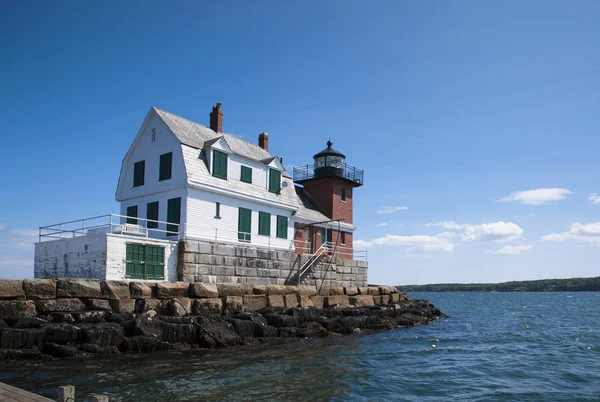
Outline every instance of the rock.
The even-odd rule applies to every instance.
[[[252,294],[252,285],[242,284],[225,283],[223,284],[217,284],[218,292],[220,297],[233,296],[241,296],[248,295]]]
[[[243,297],[244,311],[257,311],[266,308],[267,304],[267,295],[245,295]]]
[[[75,323],[75,319],[71,313],[58,312],[54,312],[52,313],[51,314],[53,323],[66,323],[71,324]]]
[[[110,299],[109,302],[111,308],[114,313],[121,314],[129,314],[135,312],[135,299]]]
[[[301,295],[298,296],[298,302],[299,300],[300,307],[315,307],[315,306],[313,302],[310,297],[311,296],[299,294]]]
[[[298,288],[295,286],[273,285],[268,285],[267,287],[267,291],[269,295],[282,295],[295,294],[298,292]]]
[[[190,296],[196,298],[215,298],[219,297],[218,287],[214,284],[199,282],[194,282],[189,285]]]
[[[221,314],[223,307],[223,301],[219,298],[209,298],[205,299],[201,299],[195,300],[192,311],[194,315],[199,315],[206,316],[214,314]]]
[[[87,308],[90,310],[111,310],[111,308],[108,300],[100,299],[87,299],[85,303]]]
[[[323,309],[324,305],[324,303],[323,296],[315,295],[314,296],[310,296],[310,300],[311,300],[315,308],[320,310]]]
[[[191,299],[184,297],[176,297],[169,301],[169,315],[174,316],[183,316],[190,315],[192,311],[192,306]]]
[[[147,284],[143,282],[130,282],[129,286],[130,290],[130,297],[136,299],[146,299],[152,297],[152,288],[156,286],[152,283],[152,287]]]
[[[358,289],[357,287],[359,294],[364,295],[368,295],[368,287],[358,287]]]
[[[249,320],[244,320],[237,318],[227,318],[226,320],[231,323],[233,330],[241,337],[253,337],[255,332],[254,323]]]
[[[160,298],[185,297],[189,296],[189,290],[190,284],[187,282],[160,282],[156,284],[157,293],[157,297]]]
[[[33,301],[17,300],[12,300],[8,301],[0,300],[0,318],[17,317],[32,317],[37,315],[36,306]]]
[[[298,294],[303,295],[310,296],[315,295],[317,294],[317,290],[316,286],[312,285],[301,285],[297,287],[298,291]]]
[[[127,299],[131,298],[129,283],[126,281],[104,281],[100,282],[102,294],[104,298],[109,299]]]
[[[24,349],[0,349],[0,360],[14,359],[15,360],[28,360],[41,359],[42,357],[40,350],[35,346],[30,348]]]
[[[122,352],[131,352],[135,353],[146,352],[151,352],[170,349],[171,345],[167,342],[161,341],[153,337],[145,336],[134,336],[136,337],[125,338],[123,342],[119,346],[119,350]]]
[[[335,296],[325,296],[323,299],[324,303],[324,307],[346,307],[350,306],[350,304],[348,296],[342,295],[339,295]]]
[[[379,296],[380,294],[380,287],[370,286],[367,289],[367,294],[371,296]]]
[[[227,296],[222,298],[224,306],[224,311],[227,313],[235,313],[242,312],[243,310],[243,300],[242,296]]]
[[[268,293],[268,285],[253,285],[252,294],[259,295],[267,295]]]
[[[94,311],[86,311],[78,313],[73,313],[74,320],[78,323],[91,323],[104,322],[106,317],[106,311],[98,310]]]
[[[0,328],[0,348],[14,349],[29,348],[36,346],[40,346],[43,344],[45,331],[43,329],[31,328],[24,329],[6,328]]]
[[[385,295],[383,296],[373,296],[374,301],[375,305],[388,305],[389,295]]]
[[[332,287],[328,288],[328,292],[329,291],[327,295],[335,296],[336,295],[345,295],[345,288],[343,287]]]
[[[294,294],[288,294],[284,295],[284,299],[285,307],[290,308],[295,308],[299,306],[298,300],[298,296],[295,292]]]
[[[121,344],[125,338],[125,332],[124,328],[117,324],[113,323],[109,323],[89,324],[85,323],[80,325],[81,328],[79,341],[83,343],[94,344],[101,347],[112,346],[117,346]]]
[[[314,322],[309,323],[305,323],[302,327],[297,330],[297,336],[302,337],[327,337],[330,333],[318,323]]]
[[[100,286],[100,281],[92,279],[58,279],[57,284],[57,298],[64,298],[77,297],[88,298],[103,298]]]
[[[39,328],[43,325],[48,323],[49,321],[35,317],[11,317],[6,319],[6,324],[12,328],[22,329],[31,328]]]
[[[388,303],[398,303],[400,300],[400,294],[398,293],[394,293],[390,294],[388,299]]]
[[[57,358],[73,357],[77,355],[79,351],[76,346],[66,345],[61,345],[54,343],[46,343],[43,347],[43,353],[44,353]]]
[[[285,307],[284,299],[284,295],[268,295],[267,300],[269,308],[270,307]]]
[[[63,343],[72,342],[76,341],[79,335],[80,328],[71,324],[63,323],[58,324],[55,323],[46,325],[41,329],[45,331],[44,342],[59,343]]]
[[[16,280],[0,279],[0,299],[25,299],[25,293],[23,287],[23,280]]]
[[[255,327],[255,336],[260,337],[277,337],[279,334],[279,330],[272,326],[267,326],[269,325],[265,326]]]
[[[361,307],[374,306],[374,300],[373,296],[363,295],[358,295],[354,296],[350,296],[349,299],[349,303],[354,306]]]
[[[222,320],[202,319],[199,330],[199,344],[204,347],[213,347],[211,348],[219,347],[240,345],[242,339],[235,333],[231,324]],[[237,296],[228,296],[232,298]]]
[[[355,287],[345,287],[345,294],[349,296],[353,296],[361,294],[360,293],[359,289]]]
[[[145,313],[150,311],[154,311],[155,313],[162,314],[168,314],[169,304],[169,300],[157,299],[137,299],[135,305],[135,311],[139,313]]]
[[[74,312],[83,310],[85,306],[79,299],[75,298],[60,298],[62,299],[46,300],[39,300],[35,301],[35,305],[39,311],[44,312]]]

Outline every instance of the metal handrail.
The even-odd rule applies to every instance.
[[[356,168],[356,167],[343,163],[315,163],[315,164],[296,167],[293,170],[293,181],[301,181],[315,178],[315,169],[330,167],[339,170],[339,175],[336,171],[336,175],[363,185],[364,171]]]
[[[321,246],[309,259],[298,271],[298,283],[300,283],[301,278],[315,263],[319,258],[324,253],[329,249],[329,245],[328,247],[329,242],[324,242]]]

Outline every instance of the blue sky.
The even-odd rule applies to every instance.
[[[481,282],[599,275],[600,235],[600,169],[600,1],[535,1],[376,2],[342,1],[314,2],[49,2],[27,1],[4,3],[0,15],[0,94],[2,146],[0,150],[0,278],[32,277],[33,246],[38,226],[118,211],[114,197],[121,161],[151,105],[207,125],[211,105],[223,102],[224,131],[254,142],[259,132],[269,132],[271,153],[282,156],[287,167],[309,163],[330,137],[350,163],[365,170],[365,185],[354,192],[357,247],[369,250],[370,283],[407,284],[442,282]]]

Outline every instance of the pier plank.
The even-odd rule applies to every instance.
[[[4,383],[0,382],[0,402],[8,401],[25,402],[52,402],[52,400],[41,396],[9,385]]]

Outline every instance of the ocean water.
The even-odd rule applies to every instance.
[[[77,398],[87,397],[90,393],[109,394],[109,401],[189,401],[212,400],[240,401],[275,400],[443,401],[447,400],[492,401],[600,401],[600,292],[594,293],[412,293],[413,297],[428,299],[452,317],[423,326],[324,339],[308,339],[271,345],[248,346],[206,351],[183,351],[52,362],[0,362],[0,381],[55,399],[58,385],[75,384]]]

